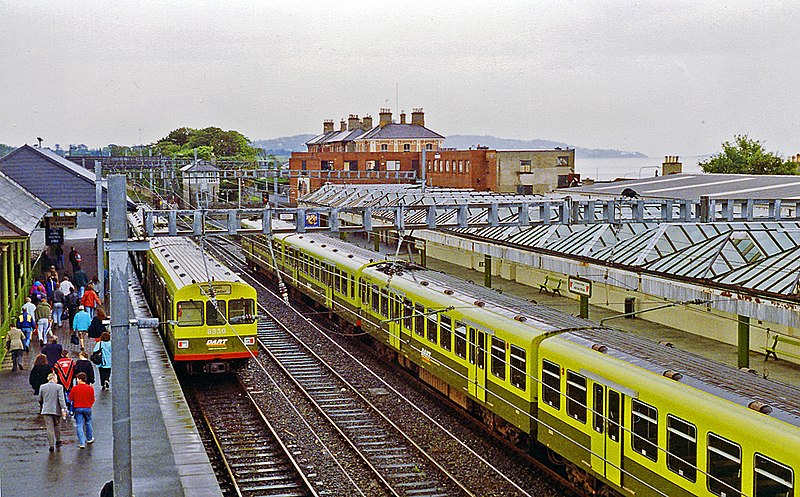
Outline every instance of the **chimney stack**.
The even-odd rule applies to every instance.
[[[347,125],[345,120],[343,119],[341,119],[340,124],[340,130],[338,131],[342,131],[342,132],[347,130]]]
[[[411,125],[418,125],[424,127],[424,113],[422,108],[413,108],[411,116]]]
[[[334,122],[332,119],[328,119],[323,121],[323,134],[331,132],[334,130]]]
[[[379,115],[380,116],[379,125],[382,127],[388,124],[391,124],[392,120],[392,113],[390,109],[386,108],[381,108]]]
[[[406,124],[406,113],[403,111],[401,111],[400,116],[400,124]]]
[[[664,161],[662,164],[662,176],[665,176],[673,174],[680,174],[682,171],[682,164],[679,160],[679,156],[665,156]]]
[[[363,118],[362,123],[362,127],[364,130],[368,130],[372,129],[373,125],[372,117],[369,115],[365,115]]]
[[[354,114],[350,114],[348,118],[348,131],[350,131],[361,128],[360,127],[360,120],[358,115]]]

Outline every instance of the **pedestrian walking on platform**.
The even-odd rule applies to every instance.
[[[109,379],[110,379],[112,363],[111,360],[111,342],[110,333],[106,331],[100,336],[100,341],[95,344],[93,352],[100,350],[101,352],[102,361],[98,366],[100,381],[103,390],[106,390],[110,388]]]
[[[102,308],[98,308],[96,315],[92,319],[87,331],[88,337],[94,339],[95,343],[99,341],[103,333],[107,331],[107,329],[103,321],[107,318],[107,316]],[[81,337],[81,341],[83,341],[83,337]],[[83,346],[83,343],[80,344]]]
[[[64,252],[63,247],[59,244],[55,244],[53,248],[52,252],[54,256],[54,260],[55,264],[58,269],[64,269]]]
[[[21,330],[13,326],[7,333],[6,338],[6,349],[11,352],[12,364],[12,372],[16,372],[17,368],[24,370],[22,359],[24,351],[24,343],[25,335]]]
[[[48,371],[51,371],[56,362],[60,359],[63,348],[62,345],[57,342],[57,337],[53,335],[50,338],[48,343],[42,348],[41,353],[46,355],[47,359],[48,367]]]
[[[74,326],[73,321],[75,316],[78,311],[78,308],[80,304],[80,298],[74,286],[70,286],[70,290],[69,293],[65,294],[65,304],[67,309],[68,319],[68,325],[70,330],[74,330]]]
[[[46,354],[38,354],[35,360],[29,376],[29,382],[34,391],[34,395],[38,396],[41,385],[45,384],[48,380],[48,376],[51,372],[51,368],[48,366]]]
[[[48,336],[51,331],[51,322],[52,310],[46,300],[41,300],[36,308],[35,314],[39,338],[43,343],[47,343]]]
[[[68,254],[68,258],[72,266],[73,275],[80,269],[81,257],[80,253],[76,250],[74,246],[73,246]]]
[[[87,384],[87,377],[85,373],[81,372],[76,375],[77,384],[73,388],[69,394],[69,398],[73,406],[79,450],[85,448],[86,444],[92,444],[94,441],[93,435],[92,414],[92,407],[95,401],[95,395],[94,388]]]
[[[97,308],[103,305],[99,296],[96,292],[93,284],[89,283],[86,287],[84,294],[81,300],[81,303],[89,314],[90,317],[94,317]]]
[[[39,278],[36,278],[29,291],[29,296],[34,303],[38,303],[42,295],[46,295],[46,290],[44,285]]]
[[[73,273],[72,281],[78,292],[79,297],[83,297],[85,289],[89,282],[87,274],[78,265],[78,269]]]
[[[80,342],[81,349],[83,349],[85,345],[85,340],[87,333],[92,321],[92,319],[82,304],[80,305],[77,312],[74,317],[72,325],[74,332],[78,334]]]
[[[61,329],[63,324],[62,319],[64,312],[65,298],[65,294],[61,291],[60,287],[56,287],[53,297],[52,306],[52,320],[55,328]]]
[[[88,358],[88,354],[84,351],[80,351],[78,359],[75,363],[75,370],[76,378],[79,373],[84,373],[87,378],[86,383],[92,386],[95,382],[95,377],[94,366]]]
[[[52,274],[48,274],[46,278],[44,283],[47,297],[47,301],[52,305],[54,294],[56,289],[58,289],[59,285],[57,277]],[[52,271],[55,272],[54,265]]]
[[[74,287],[74,286],[70,280],[69,276],[65,275],[64,275],[61,282],[59,286],[62,292],[65,296],[70,293],[70,289]]]
[[[33,312],[28,311],[33,305],[28,297],[26,304],[22,306],[22,311],[18,318],[16,325],[23,333],[25,337],[23,345],[24,350],[28,350],[30,345],[32,333],[36,328],[36,322],[34,317],[35,307]]]
[[[50,453],[54,451],[55,447],[62,445],[60,427],[61,419],[66,419],[67,411],[63,387],[57,383],[57,379],[55,373],[48,374],[48,382],[41,386],[38,398],[41,408],[40,412],[44,417]]]

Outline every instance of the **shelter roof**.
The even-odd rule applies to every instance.
[[[0,211],[0,238],[7,237],[26,236],[30,235],[36,226],[50,209],[48,205],[35,197],[6,175],[0,172],[0,203],[3,207]]]
[[[607,197],[619,196],[625,188],[631,188],[641,197],[699,200],[700,196],[707,196],[713,199],[725,199],[729,198],[744,199],[748,198],[761,199],[797,199],[800,186],[800,176],[788,175],[751,175],[729,174],[676,174],[672,175],[644,179],[617,181],[609,183],[601,183],[557,190],[561,193],[577,193],[588,195]]]
[[[96,210],[95,179],[94,173],[46,149],[25,145],[16,149],[0,160],[0,171],[15,181],[33,195],[47,204],[54,210],[91,211]],[[107,206],[107,193],[106,184],[102,185],[102,205]],[[134,204],[129,201],[128,207],[133,208]]]
[[[198,160],[198,161],[186,165],[180,168],[180,171],[184,173],[189,172],[189,173],[202,172],[217,172],[221,170],[213,164]]]

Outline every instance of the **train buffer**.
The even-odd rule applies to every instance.
[[[543,283],[540,284],[540,293],[544,292],[546,293],[550,292],[554,295],[558,295],[561,296],[560,290],[562,283],[562,279],[558,278],[552,278],[548,275],[545,279]]]
[[[779,343],[783,343],[800,347],[800,339],[778,334],[774,334],[772,337],[773,341],[771,347],[763,347],[766,353],[765,358],[766,362],[769,358],[771,354],[775,360],[779,360],[777,354],[779,352],[777,349]],[[793,353],[784,351],[780,351],[781,355],[800,359],[800,354]],[[769,341],[769,336],[767,340]]]

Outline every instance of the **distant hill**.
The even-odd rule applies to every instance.
[[[525,140],[507,139],[486,135],[453,135],[446,138],[444,146],[449,148],[464,149],[480,146],[495,149],[551,149],[559,147],[564,148],[575,148],[576,156],[582,158],[625,158],[646,157],[646,155],[636,152],[605,149],[591,149],[579,147],[565,143],[546,140]],[[264,149],[268,153],[276,155],[289,155],[294,151],[306,151],[305,142],[317,135],[301,134],[271,139],[253,141],[253,146]]]
[[[576,152],[576,157],[585,158],[643,158],[648,156],[641,153],[608,149],[592,149],[580,147],[566,143],[547,140],[527,140],[507,139],[486,135],[452,135],[447,137],[444,146],[449,148],[466,149],[479,146],[494,149],[540,149],[567,148],[574,148]]]
[[[309,134],[300,134],[291,136],[281,137],[273,139],[257,140],[252,142],[254,147],[261,148],[265,150],[267,154],[273,154],[277,156],[288,156],[294,151],[306,151],[305,142],[317,135]]]

